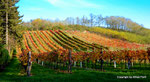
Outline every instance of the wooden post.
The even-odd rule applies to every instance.
[[[28,54],[28,58],[27,71],[27,76],[31,77],[30,76],[31,74],[31,63],[32,65],[31,60],[31,52],[30,50]]]
[[[134,61],[130,62],[132,63],[132,68],[134,64]]]
[[[95,60],[95,69],[97,69],[97,64],[96,66],[97,60]]]
[[[104,63],[103,59],[99,59],[101,60],[101,70],[103,70],[103,63]]]
[[[74,61],[74,67],[76,67],[76,61]]]
[[[89,60],[87,58],[86,64],[86,68],[88,68],[89,64]]]
[[[124,62],[125,62],[125,70],[127,65],[126,63],[126,58]]]
[[[80,61],[80,68],[82,68],[82,61]]]
[[[83,62],[83,68],[87,67],[86,66],[85,63],[85,59]]]
[[[106,66],[108,66],[108,61],[109,63],[108,59],[106,62]]]
[[[40,64],[40,60],[38,58],[38,64]]]
[[[103,70],[103,64],[104,62],[102,57],[100,60],[101,64],[101,70]],[[102,48],[100,49],[101,51],[100,52],[102,55],[101,55],[103,58],[103,53]]]
[[[44,65],[44,61],[42,61],[42,67]]]
[[[116,68],[116,61],[114,61],[114,68]]]
[[[128,64],[128,69],[130,69],[131,65],[131,61],[132,60],[128,59],[128,63],[127,66]]]
[[[70,74],[72,72],[71,68],[72,64],[71,55],[71,50],[69,48],[69,55],[68,53],[69,57],[69,60],[68,71]]]

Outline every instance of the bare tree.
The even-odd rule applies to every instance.
[[[93,27],[94,23],[95,16],[91,13],[90,16],[90,23],[91,25],[89,26]]]
[[[97,15],[96,20],[96,24],[100,27],[104,22],[104,17],[103,19],[102,15]]]
[[[80,25],[80,21],[79,17],[76,17],[76,24],[79,25]]]

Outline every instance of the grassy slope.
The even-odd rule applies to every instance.
[[[78,69],[77,70],[73,69],[73,74],[66,74],[55,71],[50,69],[46,67],[43,67],[39,65],[35,64],[33,64],[32,71],[33,76],[29,77],[25,76],[22,76],[18,73],[20,73],[20,67],[19,63],[17,59],[14,59],[10,64],[4,71],[0,73],[0,82],[7,81],[16,81],[20,82],[21,81],[28,82],[33,81],[37,82],[42,81],[42,82],[44,81],[48,82],[46,81],[64,82],[69,82],[67,81],[74,82],[78,82],[76,81],[83,82],[94,82],[107,81],[105,82],[112,81],[117,82],[122,81],[122,82],[126,81],[130,81],[135,82],[135,81],[139,82],[143,81],[148,82],[149,79],[150,81],[150,70],[147,69],[149,68],[135,68],[138,70],[128,70],[126,69],[122,70],[118,69],[114,69],[108,68],[110,69],[104,70],[107,72],[96,71],[92,70]],[[117,79],[117,76],[147,76],[147,79]]]
[[[134,33],[119,31],[118,31],[110,29],[95,27],[93,28],[89,28],[88,30],[92,32],[96,32],[96,33],[111,37],[113,38],[117,38],[125,40],[132,42],[142,43],[146,43],[146,44],[150,43],[150,36],[147,35],[147,36],[138,35]]]

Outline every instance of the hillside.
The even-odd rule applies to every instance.
[[[40,64],[44,67],[42,70],[46,67],[61,70],[57,73],[65,72],[73,74],[77,72],[74,70],[80,69],[88,71],[90,71],[86,69],[90,69],[93,73],[93,69],[100,70],[105,73],[105,71],[109,72],[110,69],[114,74],[116,70],[117,71],[116,73],[118,76],[118,70],[122,70],[119,72],[123,73],[124,70],[129,71],[129,73],[133,73],[133,69],[136,73],[139,66],[141,71],[143,65],[144,69],[149,66],[148,60],[149,62],[149,52],[147,49],[148,45],[141,44],[124,41],[119,39],[115,39],[109,38],[95,34],[96,33],[91,33],[88,31],[82,31],[84,32],[79,31],[75,31],[63,30],[65,31],[57,30],[48,30],[44,31],[28,31],[24,32],[24,39],[22,43],[23,43],[21,48],[17,48],[17,57],[20,61],[23,66],[28,64],[27,63],[27,57],[28,59],[27,52],[28,54],[30,50],[32,54],[30,59],[34,62],[33,64],[32,73],[37,74],[34,76],[38,76],[38,73],[33,72],[37,70],[37,65],[35,70],[33,65]],[[43,75],[45,75],[45,72],[42,72]],[[128,62],[128,64],[126,67],[126,62]],[[129,59],[131,57],[132,61]],[[69,69],[71,67],[74,69]],[[123,74],[121,75],[125,75],[127,74]],[[69,71],[72,70],[72,72]],[[22,47],[22,52],[21,50]],[[122,49],[124,50],[119,50]],[[146,64],[147,61],[147,66]]]
[[[150,42],[150,31],[148,28],[147,31],[144,31],[143,30],[143,34],[139,34],[131,32],[121,31],[114,30],[105,28],[95,27],[93,28],[86,29],[88,30],[88,31],[103,35],[111,38],[115,38],[124,40],[132,42],[140,43],[145,44],[149,44]],[[145,35],[144,33],[145,32]]]
[[[41,53],[50,52],[54,50],[61,49],[69,49],[77,51],[84,50],[82,51],[93,50],[94,48],[101,49],[99,48],[104,48],[103,46],[96,44],[98,45],[90,43],[89,43],[73,36],[73,37],[68,36],[67,34],[62,31],[58,30],[60,31],[55,31],[49,30],[51,31],[29,31],[25,32],[24,37],[24,39],[22,43],[23,43],[22,45],[22,49],[26,49],[33,52],[34,53],[38,53],[36,54]]]
[[[146,49],[149,45],[140,44],[136,43],[132,43],[127,41],[122,41],[124,40],[110,38],[95,34],[96,33],[91,33],[87,31],[82,31],[84,32],[78,31],[63,31],[57,30],[53,31],[52,30],[48,31],[26,31],[23,36],[24,36],[23,44],[22,45],[22,49],[28,49],[28,50],[33,52],[34,53],[43,53],[50,52],[54,50],[61,49],[69,49],[77,51],[85,51],[90,50],[90,51],[94,49],[95,48],[99,49],[102,48],[109,48],[110,50],[131,49]],[[21,54],[21,51],[20,52]]]
[[[109,47],[111,50],[118,49],[116,50],[121,49],[146,49],[149,45],[140,44],[138,43],[134,43],[118,39],[113,38],[109,38],[105,36],[100,35],[93,33],[88,32],[90,31],[82,31],[84,32],[76,31],[65,31],[68,33],[77,37],[79,37],[84,40],[87,41],[99,44],[103,46]]]

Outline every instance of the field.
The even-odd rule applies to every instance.
[[[52,30],[49,30],[45,31],[28,31],[24,32],[22,43],[22,45],[16,47],[17,53],[17,59],[15,58],[7,68],[1,73],[2,79],[0,79],[0,81],[51,81],[56,81],[60,82],[65,81],[69,81],[71,80],[75,82],[78,81],[90,81],[88,82],[95,81],[119,81],[122,80],[116,77],[123,76],[129,77],[127,76],[133,77],[132,78],[132,82],[133,81],[148,81],[149,79],[149,71],[150,63],[149,65],[150,59],[149,50],[147,49],[149,45],[129,42],[117,39],[108,38],[94,33],[91,33],[87,31],[79,32],[81,31],[70,31]],[[31,51],[32,69],[31,74],[32,76],[27,79],[27,76],[25,68],[28,64],[28,54],[30,50]],[[126,80],[124,78],[124,81],[131,81],[131,77],[129,80],[129,78]],[[9,77],[13,77],[14,78],[9,78]]]
[[[33,52],[44,52],[51,51],[53,50],[67,48],[65,49],[81,50],[79,49],[83,50],[92,49],[93,45],[91,44],[97,44],[96,48],[98,48],[98,46],[102,48],[107,47],[107,48],[109,47],[111,51],[111,47],[113,49],[131,49],[133,50],[142,49],[146,50],[149,45],[146,45],[137,43],[133,43],[125,41],[118,39],[112,39],[104,37],[100,35],[94,34],[96,33],[91,33],[87,31],[82,32],[78,31],[46,31],[26,31],[24,35],[24,39],[25,39],[23,43],[24,43],[23,46],[24,50],[26,47],[30,51],[29,46]],[[37,49],[32,49],[32,48],[36,48]]]
[[[149,15],[147,14],[150,7],[148,0],[127,0],[129,1],[121,0],[72,0],[65,2],[67,0],[4,0],[0,0],[0,82],[102,82],[128,82],[150,82],[150,36]],[[141,13],[137,12],[141,11]]]
[[[55,65],[61,64],[61,65],[65,66],[69,63],[67,62],[70,61],[76,65],[76,63],[80,63],[81,64],[80,67],[82,67],[82,62],[84,67],[95,67],[95,69],[97,65],[100,65],[101,67],[101,71],[103,68],[103,63],[105,62],[110,63],[114,62],[115,63],[114,66],[116,69],[116,62],[117,64],[124,63],[124,64],[128,63],[128,70],[131,66],[131,63],[133,67],[133,63],[138,63],[143,64],[141,63],[148,64],[149,64],[149,52],[146,48],[149,46],[135,43],[132,43],[120,40],[115,39],[111,39],[105,38],[99,35],[93,34],[95,33],[90,33],[86,31],[82,32],[76,31],[68,31],[64,32],[59,30],[54,30],[56,31],[49,30],[51,31],[29,31],[25,32],[22,47],[22,52],[20,47],[17,50],[18,54],[18,58],[26,65],[27,63],[27,59],[26,55],[30,50],[32,53],[32,60],[36,60],[34,59],[40,60],[37,62],[42,62],[42,64],[48,62],[55,63]],[[71,55],[71,57],[69,59],[68,56],[69,52]],[[123,68],[125,67],[121,66],[119,67]],[[92,66],[88,66],[91,65],[92,63]],[[117,50],[114,49],[117,48]],[[91,43],[94,42],[96,43]],[[21,54],[21,58],[20,56]]]
[[[126,82],[126,81],[133,82],[149,82],[150,78],[149,75],[150,77],[149,71],[147,66],[147,68],[143,67],[139,68],[135,66],[133,69],[129,70],[125,69],[123,70],[119,69],[115,69],[109,68],[104,71],[106,72],[101,71],[97,71],[95,70],[89,69],[73,68],[73,73],[71,74],[62,73],[57,70],[54,70],[44,66],[44,67],[35,63],[33,64],[32,69],[32,76],[30,77],[25,76],[27,75],[22,75],[21,66],[18,60],[16,59],[14,59],[9,65],[6,69],[6,70],[0,73],[1,78],[0,79],[1,82],[6,82],[10,81],[21,82],[19,81],[28,82],[34,82],[32,81],[41,82],[41,81],[44,82],[50,81],[55,82],[78,82],[76,81],[83,82],[92,82],[90,81],[99,82],[99,81],[104,82],[108,81],[115,82],[121,82],[119,81]],[[117,79],[117,76],[147,76],[146,78],[142,78],[138,79],[137,78],[129,79]]]

